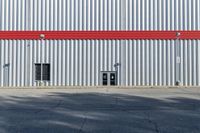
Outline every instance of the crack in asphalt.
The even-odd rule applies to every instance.
[[[156,133],[161,133],[158,126],[157,122],[152,120],[150,117],[150,114],[146,113],[143,114],[146,114],[147,118],[147,121],[153,125],[154,127],[154,129]]]
[[[36,114],[38,114],[46,110],[56,109],[57,108],[61,106],[63,101],[61,100],[59,100],[57,104],[56,102],[56,105],[51,107],[47,109],[38,109],[40,110],[33,112]]]
[[[82,132],[87,120],[87,116],[85,115],[83,116],[85,116],[79,130],[78,129],[78,133],[81,133]]]
[[[46,110],[49,110],[54,108],[54,109],[59,107],[62,103],[62,100],[59,100],[57,104],[56,102],[56,105],[48,109],[40,109],[34,112],[33,113],[37,115],[42,112]],[[15,125],[17,129],[16,130],[17,133],[21,133],[24,128],[21,128],[20,124],[21,126],[23,122],[29,119],[27,118],[22,118],[24,119],[21,118],[19,122],[16,124]]]

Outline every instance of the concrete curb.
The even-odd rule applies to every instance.
[[[133,86],[129,87],[125,86],[105,86],[107,87],[103,86],[33,86],[33,87],[31,86],[29,87],[0,87],[0,89],[170,89],[185,88],[199,88],[200,90],[200,86]]]

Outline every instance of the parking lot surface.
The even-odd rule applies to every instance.
[[[0,89],[0,133],[200,133],[200,88],[141,88],[128,89],[120,88],[92,88],[88,89]]]

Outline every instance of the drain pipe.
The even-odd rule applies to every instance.
[[[182,33],[178,32],[176,34],[176,86],[181,86],[180,73],[180,68],[181,60],[180,53],[179,38],[181,34]]]

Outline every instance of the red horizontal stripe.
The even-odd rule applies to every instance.
[[[42,39],[53,40],[69,40],[67,39],[76,40],[128,40],[139,40],[143,39],[150,40],[150,39],[155,40],[159,40],[157,39],[164,40],[168,39],[172,40],[177,39],[177,32],[180,33],[179,39],[200,39],[200,31],[0,31],[0,39],[17,40],[36,40],[41,39],[40,34],[44,34],[45,37]]]

